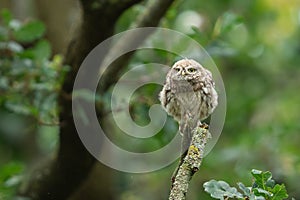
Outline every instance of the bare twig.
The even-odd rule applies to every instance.
[[[58,126],[61,124],[57,121],[54,121],[54,120],[50,122],[43,121],[42,119],[38,118],[37,117],[37,121],[39,125],[46,126]]]
[[[199,170],[203,157],[204,153],[204,149],[208,140],[211,138],[211,134],[209,133],[207,125],[200,125],[195,128],[192,132],[193,135],[191,143],[188,150],[187,154],[181,163],[176,174],[174,181],[172,185],[171,191],[169,196],[169,200],[182,200],[186,199],[186,194],[188,190],[189,184],[190,181],[195,172]]]

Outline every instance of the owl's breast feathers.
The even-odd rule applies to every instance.
[[[170,92],[179,93],[187,93],[193,92],[204,91],[204,95],[206,93],[208,93],[209,83],[208,83],[204,81],[186,80],[172,80],[172,85],[170,89]]]

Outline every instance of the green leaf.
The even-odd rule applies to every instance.
[[[53,84],[49,83],[46,82],[45,84],[44,82],[40,83],[32,82],[30,85],[30,89],[37,91],[41,90],[42,91],[52,91],[53,89]]]
[[[265,190],[261,188],[253,188],[253,193],[254,191],[255,196],[261,196],[267,198],[271,197],[272,195],[272,193],[267,191],[268,190]]]
[[[214,198],[223,200],[225,197],[234,198],[243,198],[243,195],[237,191],[238,190],[234,187],[229,187],[231,186],[227,183],[223,181],[221,181],[211,180],[211,181],[204,183],[203,187],[204,187],[206,192],[207,192]]]
[[[269,179],[268,181],[267,179],[266,185],[267,187],[272,188],[275,186],[275,181],[273,179]]]
[[[0,182],[3,182],[7,180],[8,178],[13,176],[14,175],[21,173],[24,167],[21,163],[14,162],[10,162],[12,163],[9,163],[0,168]]]
[[[271,172],[268,171],[264,172],[259,170],[253,169],[251,172],[251,173],[255,180],[255,182],[259,188],[266,189],[267,185],[268,180],[269,181],[269,185],[270,184],[272,176]]]
[[[45,26],[42,22],[38,21],[31,21],[21,26],[19,29],[15,30],[14,34],[15,38],[18,42],[32,42],[37,39],[41,38],[41,37],[45,32]]]
[[[9,24],[9,28],[13,30],[14,31],[18,30],[22,27],[22,23],[18,20],[14,19],[12,19]]]
[[[38,42],[34,48],[33,51],[35,59],[40,60],[46,60],[50,58],[51,54],[51,48],[49,42],[45,40],[42,40]]]
[[[51,48],[49,42],[45,40],[41,40],[32,48],[30,48],[24,51],[19,54],[18,55],[22,58],[27,58],[39,61],[43,61],[48,59],[51,55]]]
[[[281,200],[287,198],[288,196],[287,192],[284,185],[275,184],[275,182],[272,178],[272,176],[271,172],[268,171],[264,172],[257,170],[253,169],[252,172],[251,172],[255,180],[255,183],[256,187],[254,188],[253,189],[254,194],[257,196],[262,196],[269,199],[276,200]]]
[[[8,78],[3,76],[4,77],[0,77],[0,89],[4,89],[5,90],[9,88],[9,82]]]
[[[240,181],[238,184],[239,187],[243,192],[246,196],[251,196],[251,190],[242,183]]]
[[[199,28],[194,26],[192,26],[193,33],[189,35],[191,37],[201,43],[202,45],[207,43],[208,41],[208,36],[204,33],[206,32],[201,32]]]
[[[2,9],[1,12],[1,16],[2,20],[6,26],[8,26],[13,17],[12,18],[12,13],[7,9]]]
[[[19,44],[13,41],[8,41],[10,42],[0,42],[0,49],[3,49],[8,50],[12,52],[16,52],[15,53],[23,51],[23,47]]]
[[[10,110],[16,113],[24,115],[36,115],[37,112],[38,114],[37,108],[33,107],[35,106],[27,105],[27,104],[22,102],[20,99],[16,99],[15,101],[8,101],[5,103],[5,107]]]
[[[23,178],[23,176],[19,175],[15,175],[9,178],[9,179],[5,181],[4,186],[8,187],[12,187],[16,186],[21,183],[21,182]]]
[[[22,180],[23,176],[19,174],[21,174],[24,168],[24,166],[22,163],[16,162],[10,162],[10,163],[3,165],[5,166],[0,167],[0,199],[13,199],[13,195],[14,195],[18,185],[19,185]]]
[[[226,33],[227,33],[233,29],[234,27],[243,22],[243,18],[242,17],[235,14],[231,12],[227,12],[218,18],[218,19],[215,25],[213,33],[214,36],[218,36],[223,35]]]
[[[30,112],[30,108],[26,106],[19,104],[13,104],[9,102],[6,102],[5,107],[6,105],[6,108],[16,113],[21,114],[28,115]]]
[[[54,55],[52,60],[50,64],[50,67],[56,70],[60,70],[62,67],[63,61],[63,57],[60,55]]]
[[[271,190],[273,194],[272,198],[270,199],[275,200],[280,200],[288,198],[288,195],[285,187],[284,184],[278,185],[280,184],[276,184],[274,188],[271,189],[273,190]]]

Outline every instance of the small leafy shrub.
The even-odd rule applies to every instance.
[[[234,199],[257,200],[278,200],[287,199],[288,195],[284,184],[276,184],[272,177],[271,172],[267,171],[265,172],[254,169],[251,171],[254,181],[253,185],[251,187],[247,187],[242,183],[240,182],[237,184],[241,192],[239,192],[237,188],[231,186],[227,183],[225,181],[221,181],[211,180],[203,184],[205,191],[209,193],[213,198],[222,200],[229,199]]]

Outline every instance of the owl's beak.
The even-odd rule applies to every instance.
[[[181,72],[181,75],[185,75],[185,71],[183,69]]]

